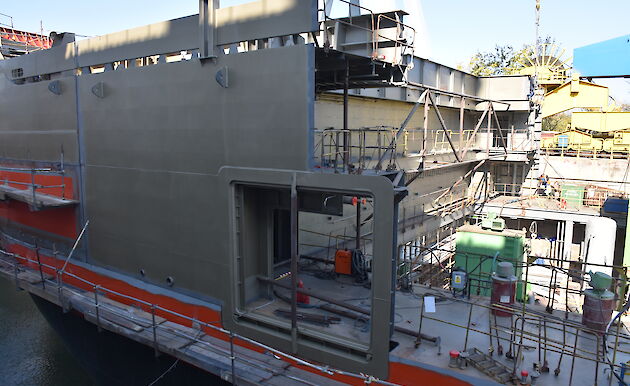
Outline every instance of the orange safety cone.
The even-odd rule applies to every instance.
[[[310,296],[300,292],[298,292],[296,297],[297,303],[304,304],[310,304]],[[297,287],[301,289],[305,288],[304,287],[303,281],[301,280],[299,280]]]

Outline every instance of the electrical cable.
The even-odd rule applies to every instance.
[[[148,384],[148,386],[152,386],[154,385],[175,368],[178,363],[181,361],[178,357],[171,365],[170,367],[165,370],[162,374],[155,379],[155,380]],[[203,330],[199,330],[199,333],[192,340],[197,341],[203,334]]]
[[[176,359],[170,367],[157,378],[155,380],[148,384],[148,386],[153,386],[171,371],[175,368],[175,366],[179,363],[180,359]]]

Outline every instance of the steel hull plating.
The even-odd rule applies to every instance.
[[[148,385],[160,378],[156,385],[220,385],[227,384],[219,378],[184,362],[165,354],[155,357],[154,352],[151,348],[133,341],[122,336],[105,330],[100,331],[92,324],[85,321],[81,315],[75,312],[64,313],[61,308],[35,295],[31,295],[34,303],[49,323],[62,339],[72,353],[95,381],[98,385]]]

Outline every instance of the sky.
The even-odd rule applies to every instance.
[[[515,48],[520,48],[525,44],[531,44],[535,38],[535,0],[362,0],[361,4],[377,12],[384,9],[403,8],[413,12],[409,19],[418,31],[418,55],[453,67],[467,64],[471,56],[478,51],[492,50],[495,45],[511,45]],[[166,1],[144,0],[70,1],[30,0],[26,1],[3,1],[0,5],[0,13],[12,16],[15,28],[36,32],[40,31],[40,20],[45,33],[52,31],[71,31],[80,35],[95,36],[165,20],[197,13],[199,1],[193,0]],[[630,0],[542,0],[540,27],[540,36],[551,36],[567,50],[566,58],[570,57],[574,48],[620,36],[630,34]],[[624,80],[606,81],[612,88],[613,97],[630,104],[630,85]],[[221,0],[222,7],[248,2],[250,0]],[[0,15],[0,23],[8,23],[8,18]]]

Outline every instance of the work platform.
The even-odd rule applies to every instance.
[[[51,208],[59,208],[77,205],[79,201],[71,199],[66,199],[35,191],[32,189],[23,189],[12,187],[8,185],[0,185],[0,200],[4,201],[5,200],[10,199],[22,202],[27,204],[32,208],[36,210]]]
[[[452,293],[441,288],[414,284],[409,291],[396,291],[395,326],[391,344],[390,360],[397,361],[444,372],[456,372],[473,385],[491,381],[504,384],[520,381],[521,370],[536,374],[533,366],[543,369],[536,383],[543,385],[592,385],[609,384],[610,369],[602,351],[602,335],[581,324],[581,314],[577,309],[573,312],[566,312],[557,308],[550,313],[547,308],[548,300],[538,295],[527,305],[518,304],[511,308],[513,317],[496,316],[492,314],[493,304],[488,297],[472,296],[468,298],[454,297]],[[335,275],[332,266],[303,260],[300,278],[304,283],[304,293],[313,294],[309,303],[301,305],[298,309],[303,316],[300,320],[300,330],[304,333],[326,333],[353,340],[358,344],[369,342],[370,320],[369,309],[370,289],[348,277]],[[508,377],[493,377],[478,370],[472,362],[454,368],[449,366],[449,351],[454,350],[472,355],[475,348],[510,370]],[[285,289],[291,282],[286,278],[275,281],[274,295],[267,299],[261,299],[250,304],[252,312],[271,319],[290,307],[290,292]],[[621,347],[630,343],[630,332],[620,325],[612,325],[613,334],[608,338],[608,355],[618,363],[630,360],[630,353]],[[330,272],[328,280],[319,278],[326,272]],[[435,305],[429,307],[427,298],[431,298]],[[327,299],[331,299],[344,305],[331,304]],[[498,305],[493,306],[500,310],[508,309]]]

